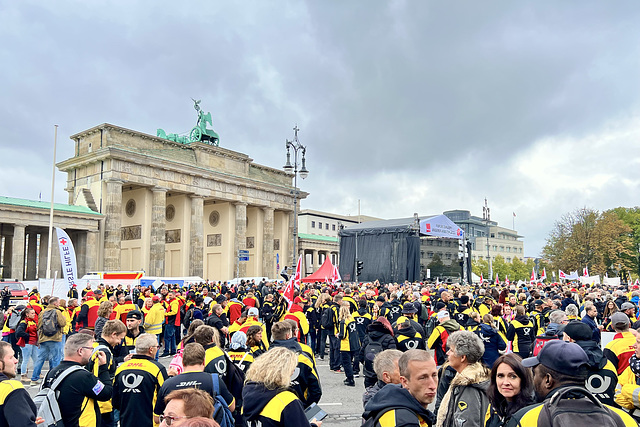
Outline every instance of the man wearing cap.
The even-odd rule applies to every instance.
[[[138,310],[132,310],[127,313],[125,323],[127,330],[126,334],[121,344],[119,355],[115,358],[118,363],[130,359],[129,355],[135,353],[135,345],[136,339],[142,334],[146,332],[141,325],[143,320],[143,314]]]
[[[78,295],[77,285],[74,283],[67,293],[67,298],[70,299],[74,298],[77,299],[79,294]]]
[[[415,314],[417,313],[417,309],[413,303],[408,302],[403,305],[402,313],[401,317],[406,318],[410,322],[412,327],[421,337],[425,338],[425,332],[423,327],[416,321]],[[392,324],[392,328],[394,329],[394,333],[397,334],[398,328],[397,326],[398,322]]]
[[[615,368],[611,362],[605,357],[599,345],[592,338],[592,332],[590,327],[584,323],[576,321],[572,321],[565,326],[563,336],[564,341],[574,342],[580,346],[585,352],[588,358],[588,376],[585,385],[587,389],[603,403],[614,406],[617,406],[614,401],[615,391],[618,380],[618,376]]]
[[[631,323],[633,323],[637,321],[638,320],[635,313],[636,309],[636,307],[634,303],[630,302],[624,302],[621,306],[621,312],[625,313],[629,318]]]
[[[246,334],[249,328],[250,327],[255,325],[262,327],[262,341],[264,345],[267,350],[269,349],[269,345],[266,328],[264,324],[258,320],[259,314],[259,310],[254,307],[250,307],[247,312],[247,316],[245,321],[242,324],[239,330],[240,331]]]
[[[461,304],[458,306],[457,313],[454,314],[454,317],[459,324],[464,328],[466,327],[472,310],[469,306],[469,295],[462,295],[459,300]]]
[[[446,346],[448,338],[450,334],[461,329],[461,327],[455,320],[451,319],[448,311],[438,311],[437,316],[439,324],[434,330],[428,339],[426,348],[435,350],[435,358],[437,366],[443,365],[447,360],[447,348]]]
[[[616,312],[611,317],[611,326],[615,333],[613,340],[606,345],[603,351],[604,355],[610,360],[616,369],[618,376],[629,366],[629,360],[634,353],[633,346],[635,343],[635,337],[629,330],[630,321],[627,315],[621,312]]]
[[[591,399],[596,399],[585,387],[585,382],[587,378],[589,358],[583,349],[575,343],[556,340],[548,343],[541,349],[539,355],[522,360],[522,364],[526,367],[533,368],[533,379],[535,391],[540,403],[528,406],[516,412],[508,422],[506,427],[532,427],[552,425],[551,416],[556,423],[569,420],[578,423],[597,421],[599,425],[614,426],[637,426],[636,422],[623,410],[605,405],[601,408],[595,405]],[[552,399],[555,404],[551,404]]]
[[[97,313],[100,304],[94,297],[94,293],[90,291],[83,295],[86,299],[85,301],[81,306],[80,310],[77,316],[77,329],[88,329],[93,330],[98,316]]]

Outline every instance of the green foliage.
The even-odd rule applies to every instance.
[[[492,264],[493,270],[493,277],[489,278],[488,269],[488,263],[485,259],[472,261],[472,269],[473,273],[486,279],[495,279],[496,272],[498,273],[500,282],[504,282],[507,277],[513,282],[520,280],[526,281],[530,280],[531,274],[534,268],[535,264],[533,259],[528,259],[527,262],[523,262],[520,258],[514,257],[511,263],[507,263],[502,256],[498,255]],[[542,271],[542,267],[540,267],[540,274]]]
[[[557,221],[549,235],[543,251],[543,256],[549,263],[547,271],[560,269],[566,272],[577,270],[581,273],[583,268],[588,266],[590,274],[608,275],[616,275],[623,271],[638,271],[638,244],[640,244],[640,208],[617,208],[603,212],[587,208],[582,208],[564,215]]]

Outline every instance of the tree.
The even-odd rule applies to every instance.
[[[619,270],[632,270],[636,265],[634,259],[634,246],[631,227],[622,220],[616,212],[610,211],[601,213],[596,210],[586,208],[582,208],[564,215],[555,223],[554,228],[550,233],[543,251],[544,257],[549,260],[554,270],[558,269],[568,272],[581,269],[586,266],[590,268],[590,272],[603,275],[607,273],[614,274]]]

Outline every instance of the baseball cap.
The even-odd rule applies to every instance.
[[[259,312],[257,308],[253,307],[252,307],[248,309],[248,316],[259,316]]]
[[[219,295],[216,299],[216,303],[220,304],[226,301],[227,300],[225,296],[223,295]]]
[[[621,326],[630,324],[630,322],[629,318],[625,313],[621,312],[615,312],[611,317],[611,324],[614,326],[618,325]]]
[[[572,321],[565,326],[563,331],[572,339],[576,341],[588,341],[592,339],[592,329],[586,324],[580,321]]]
[[[153,302],[158,302],[160,301],[160,297],[156,295],[157,296],[153,296],[152,299]]]
[[[141,312],[137,310],[133,310],[129,312],[128,312],[126,317],[127,319],[131,318],[139,320],[142,320],[143,317]]]
[[[588,357],[584,350],[577,344],[560,340],[551,340],[541,349],[537,356],[526,358],[522,361],[522,365],[526,367],[534,367],[540,364],[559,373],[571,376],[576,376],[582,366],[588,363]]]
[[[541,300],[539,299],[534,301],[534,306],[540,306],[544,304],[545,303]]]
[[[403,305],[402,313],[405,314],[417,313],[417,310],[414,304],[409,302],[408,302]]]
[[[624,311],[628,309],[634,309],[636,308],[634,304],[630,302],[624,302],[621,306],[621,310]]]
[[[446,317],[450,317],[450,315],[448,311],[439,311],[437,314],[437,319],[440,320],[441,320]]]
[[[88,291],[90,292],[87,292],[85,296],[88,297],[92,297],[94,296],[94,292],[92,291]]]

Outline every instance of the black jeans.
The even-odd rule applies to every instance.
[[[339,369],[341,365],[340,346],[340,340],[332,333],[329,334],[330,344],[330,355],[329,366],[331,370],[335,370]]]
[[[326,353],[326,345],[327,337],[329,336],[330,332],[329,330],[321,329],[320,332],[320,336],[316,343],[316,353],[321,357],[319,358],[324,358],[324,357]]]
[[[354,380],[354,373],[353,368],[355,351],[340,351],[343,366],[346,378],[348,381],[353,382]]]

